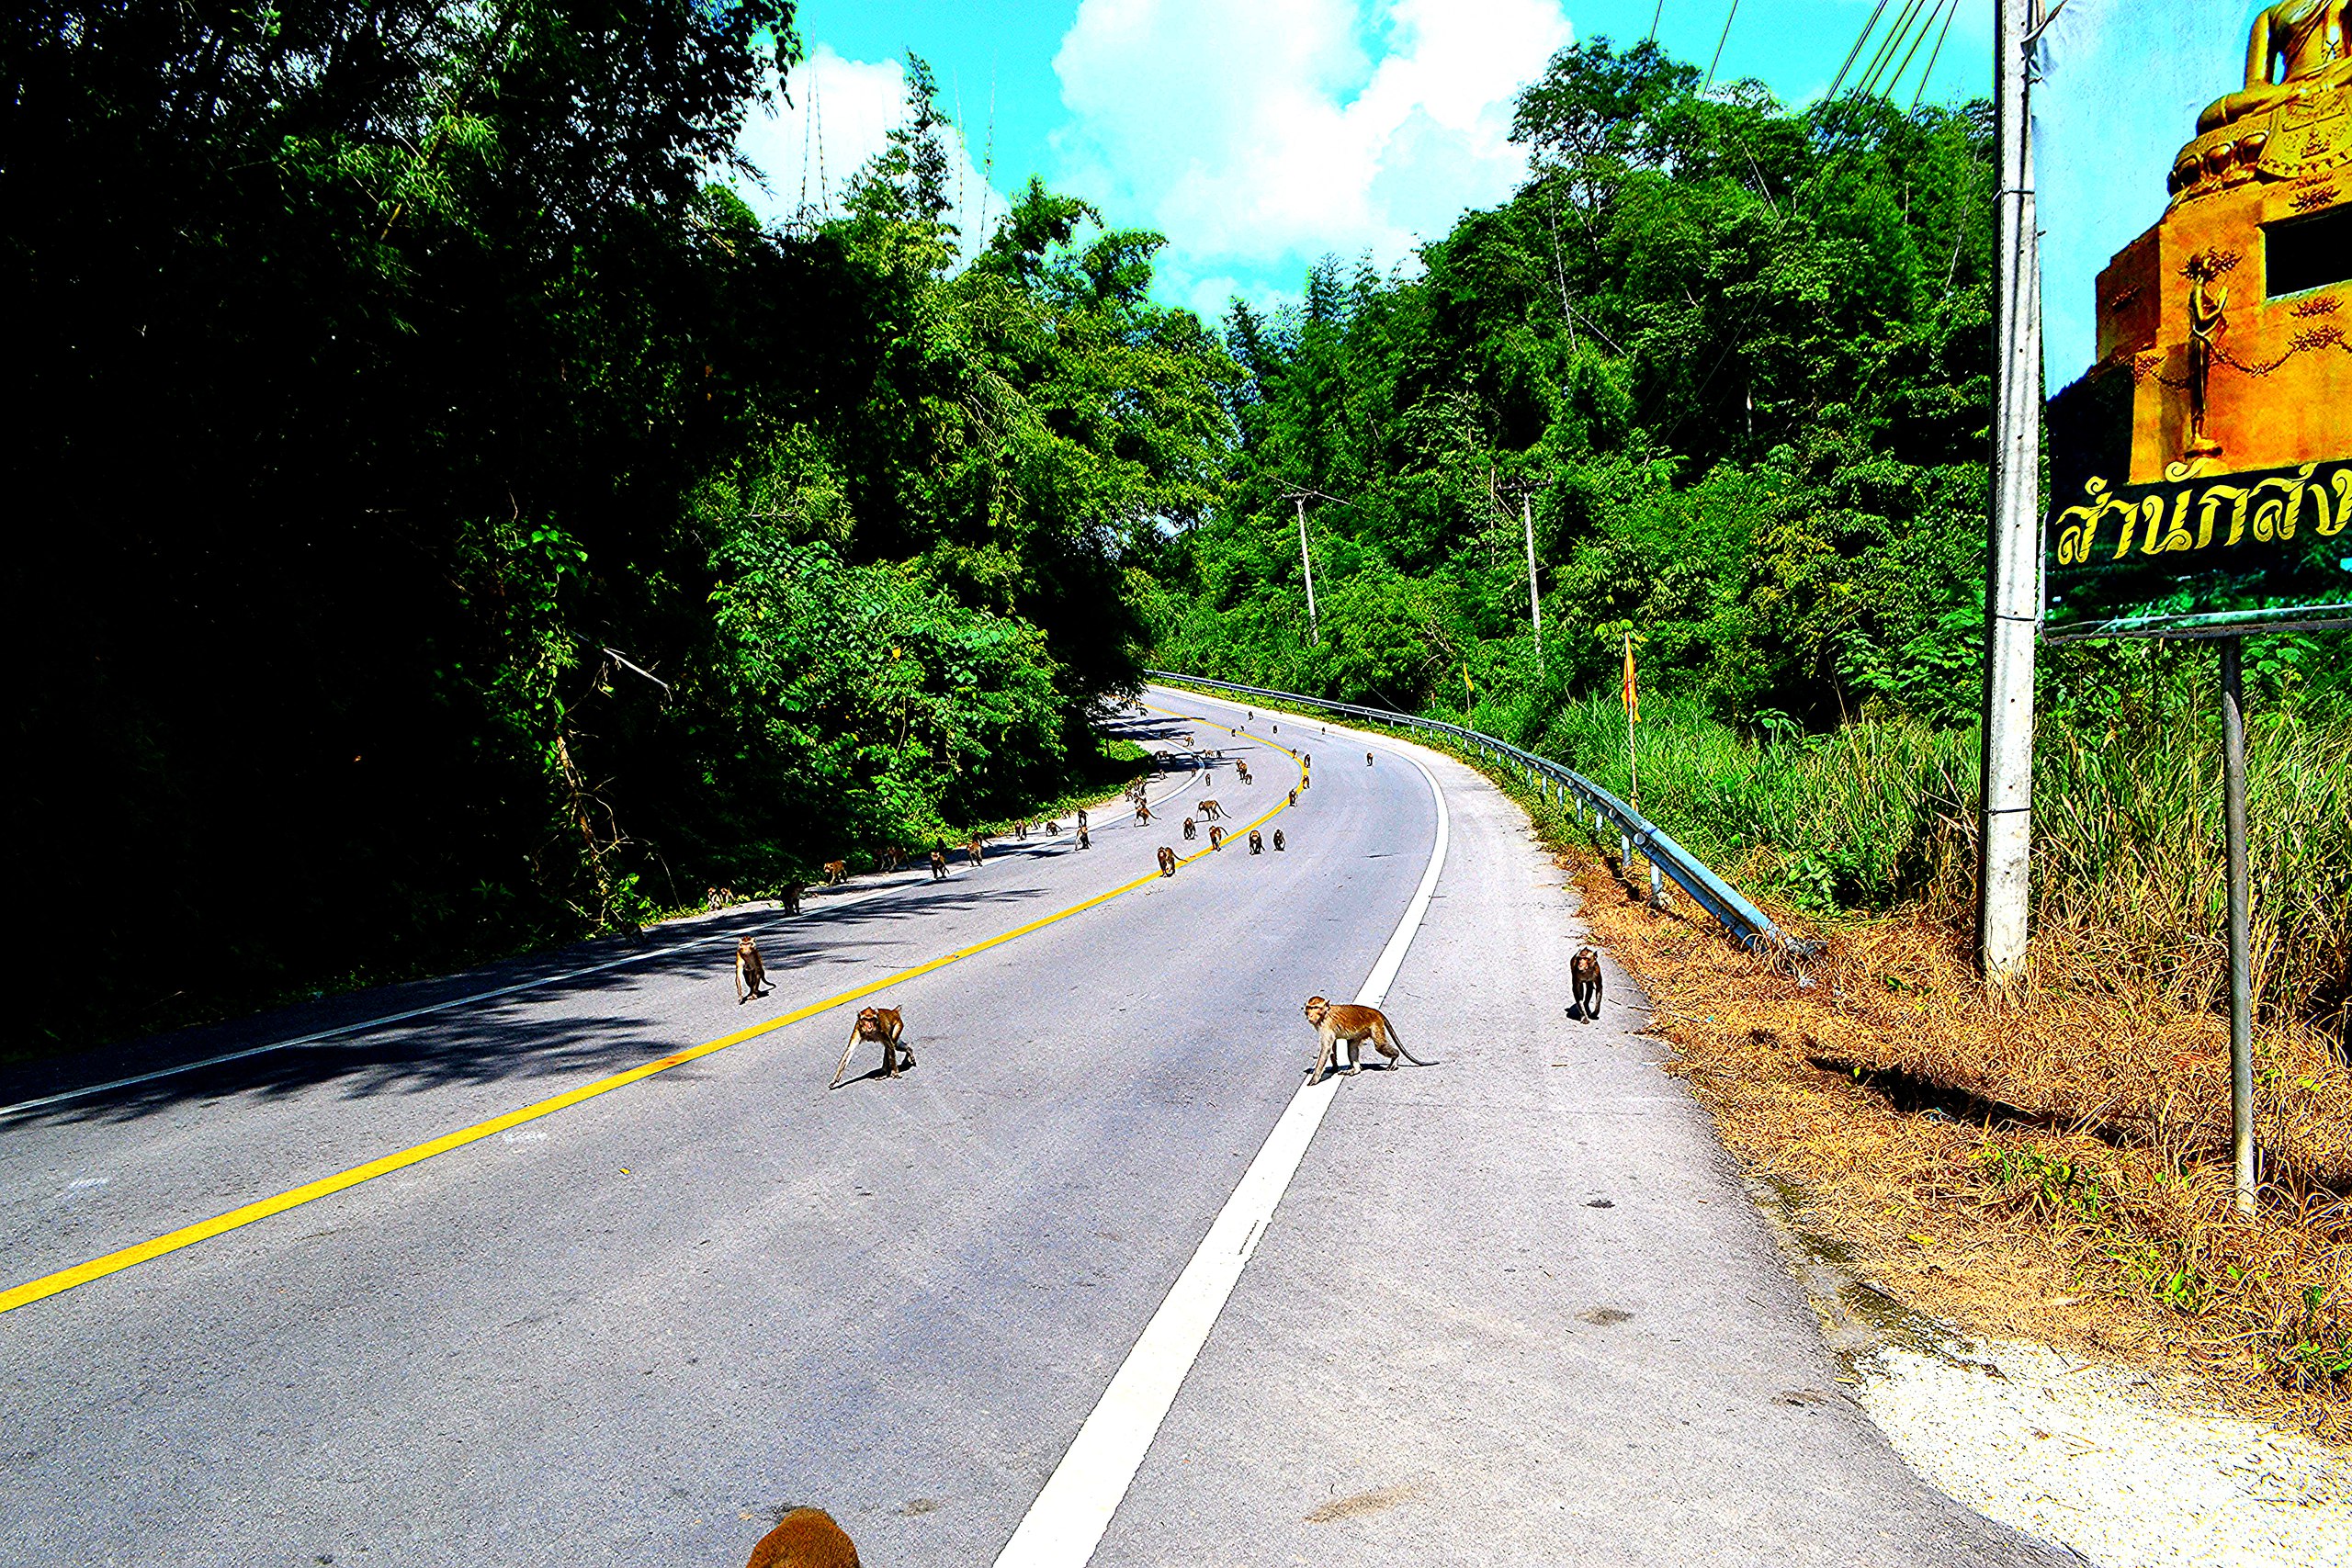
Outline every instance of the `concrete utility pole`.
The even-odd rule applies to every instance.
[[[1999,172],[1997,262],[1996,413],[1991,467],[1978,943],[1981,966],[1988,982],[2006,986],[2021,976],[2027,950],[2035,640],[2039,612],[2040,521],[2038,504],[2041,344],[2033,164],[2030,141],[2028,40],[2041,20],[2040,0],[1996,0],[1996,103]]]
[[[1304,496],[1295,497],[1296,506],[1299,540],[1310,621],[1311,640],[1319,646],[1319,624],[1317,620],[1310,555],[1304,509]]]
[[[1539,665],[1539,679],[1544,671],[1544,659],[1539,593],[1537,584],[1537,566],[1532,524],[1532,501],[1523,495],[1522,505],[1531,605],[1531,617]]]
[[[2220,639],[2223,715],[2225,851],[2226,855],[2234,1207],[2239,1215],[2251,1216],[2255,1211],[2256,1171],[2253,1134],[2252,1005],[2250,990],[2250,901],[2246,818],[2242,638],[2233,635]]]

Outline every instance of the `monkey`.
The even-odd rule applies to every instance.
[[[1138,826],[1152,819],[1152,814],[1148,805],[1139,799],[1135,806],[1135,821]]]
[[[1030,822],[1026,819],[1020,819],[1015,826],[1015,831],[1018,838],[1024,840],[1029,835]]]
[[[706,898],[706,910],[714,911],[722,907],[718,888],[713,886],[707,889]]]
[[[778,902],[782,912],[794,915],[801,914],[801,903],[804,887],[798,881],[788,881],[782,886],[778,895]]]
[[[1294,787],[1288,792],[1287,804],[1292,807],[1295,807],[1297,803],[1298,789]]]
[[[863,1568],[854,1542],[827,1512],[814,1507],[796,1507],[784,1514],[776,1526],[755,1544],[746,1568]]]
[[[886,845],[881,852],[882,869],[888,872],[896,872],[904,861],[904,851],[897,845]]]
[[[739,938],[735,954],[735,982],[740,1005],[751,998],[763,996],[765,979],[763,964],[753,938],[747,934]]]
[[[1183,839],[1187,841],[1193,841],[1196,838],[1196,827],[1193,818],[1187,817],[1182,819],[1182,830]]]
[[[1212,851],[1220,850],[1226,835],[1225,831],[1221,827],[1212,824],[1209,829],[1210,843]]]
[[[1366,754],[1366,763],[1368,768],[1374,766],[1374,753],[1368,750]]]
[[[1311,786],[1311,772],[1303,772],[1300,783],[1297,787],[1299,791],[1303,792]]]
[[[826,863],[823,867],[826,886],[833,886],[846,880],[848,874],[847,863],[842,859]]]
[[[1082,832],[1089,827],[1089,818],[1087,810],[1083,807],[1079,807],[1076,812],[1076,819],[1079,829]]]
[[[1077,831],[1076,848],[1080,850],[1086,850],[1091,849],[1091,838],[1087,828],[1081,823]]]
[[[1278,828],[1274,832],[1272,838],[1272,849],[1279,852],[1285,850],[1285,842],[1283,831]]]
[[[1254,783],[1246,761],[1237,759],[1236,763],[1237,773],[1241,782],[1247,784]]]
[[[965,849],[971,865],[977,867],[984,864],[984,840],[979,835],[973,835]]]
[[[1311,752],[1304,755],[1304,768],[1311,770],[1313,761]]]
[[[1253,829],[1249,834],[1250,853],[1256,855],[1263,853],[1264,842],[1260,831]]]
[[[1188,749],[1193,749],[1195,745],[1193,733],[1190,731],[1184,731],[1182,737],[1184,746]]]
[[[1254,710],[1248,710],[1248,720],[1253,722],[1255,718]]]
[[[1212,821],[1221,818],[1224,815],[1221,806],[1214,798],[1200,800],[1195,807],[1203,817]]]
[[[1272,733],[1279,735],[1279,724],[1272,726]]]
[[[911,1048],[901,1043],[903,1026],[899,1010],[869,1007],[860,1010],[829,1090],[838,1088],[852,1054],[861,1041],[881,1044],[883,1055],[884,1076],[894,1078],[901,1075],[899,1057],[902,1054],[904,1067],[916,1066]]]
[[[738,897],[730,887],[722,886],[718,891],[719,898],[723,906],[730,906],[738,901]]]
[[[935,882],[946,879],[948,874],[944,853],[941,850],[934,848],[928,856],[931,872],[931,879]]]
[[[1338,1043],[1344,1041],[1349,1044],[1349,1065],[1342,1070],[1351,1077],[1361,1068],[1359,1043],[1368,1041],[1385,1056],[1390,1070],[1396,1068],[1398,1055],[1419,1066],[1431,1066],[1406,1049],[1400,1036],[1380,1010],[1360,1005],[1332,1004],[1319,995],[1309,998],[1303,1008],[1304,1015],[1317,1027],[1322,1046],[1315,1067],[1309,1074],[1310,1082],[1320,1080],[1327,1066],[1337,1067]]]
[[[1177,856],[1171,848],[1161,846],[1158,852],[1158,861],[1159,868],[1159,874],[1164,877],[1171,876],[1175,874],[1178,863]]]
[[[1045,826],[1045,831],[1050,835],[1057,835],[1062,830],[1058,819],[1055,818],[1047,821]]]
[[[1597,1019],[1603,993],[1603,976],[1597,953],[1593,948],[1589,945],[1578,948],[1570,964],[1574,1004],[1572,1010],[1581,1019],[1588,1021]]]

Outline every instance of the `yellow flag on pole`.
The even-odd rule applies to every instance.
[[[1635,663],[1630,631],[1624,638],[1623,702],[1630,722],[1637,722],[1639,718]]]

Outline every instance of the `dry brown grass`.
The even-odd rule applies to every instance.
[[[2352,1440],[2352,1314],[2346,1300],[2352,1245],[2352,1080],[2315,1035],[2265,1032],[2256,1108],[2267,1183],[2258,1215],[2242,1222],[2231,1209],[2226,1030],[2217,1020],[2151,999],[2038,981],[2014,1000],[1988,996],[1972,974],[1964,934],[1919,914],[1829,931],[1806,988],[1740,951],[1699,910],[1653,911],[1594,852],[1564,853],[1595,935],[1642,984],[1688,1080],[1736,1155],[1803,1194],[1799,1224],[1846,1247],[1856,1266],[1901,1300],[1978,1333],[2064,1343],[2197,1374],[2230,1404],[2283,1416],[2336,1440]]]

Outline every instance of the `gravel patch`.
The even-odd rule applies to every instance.
[[[1954,1497],[1996,1519],[2068,1547],[2104,1568],[2352,1568],[2352,1459],[2303,1436],[2236,1418],[2165,1408],[2147,1379],[2126,1370],[2075,1361],[2046,1348],[2019,1343],[1971,1344],[1959,1355],[1890,1346],[1855,1362],[1860,1401],[1908,1462]]]

